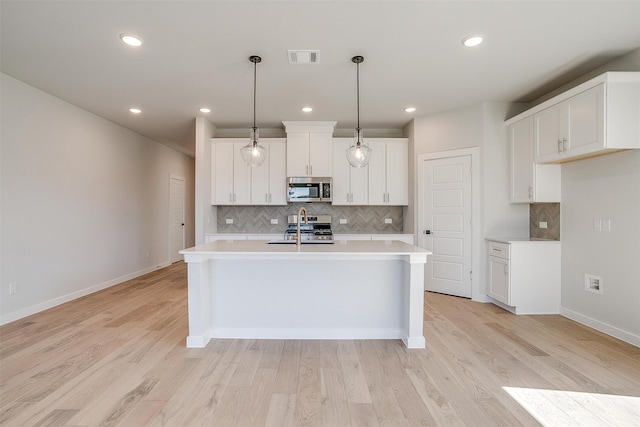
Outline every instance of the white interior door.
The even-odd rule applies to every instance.
[[[420,193],[420,246],[433,252],[425,266],[425,290],[465,297],[471,297],[471,246],[472,242],[471,225],[472,204],[471,171],[471,155],[456,156],[425,160],[419,165],[421,181],[419,189]]]
[[[179,177],[171,176],[170,181],[170,237],[171,263],[179,261],[183,259],[179,252],[180,250],[184,249],[185,236],[184,225],[184,207],[185,203],[184,198],[185,186],[184,179]]]

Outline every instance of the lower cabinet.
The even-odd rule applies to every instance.
[[[560,309],[561,253],[561,245],[559,241],[540,241],[525,239],[487,239],[487,249],[488,295],[500,306],[517,314],[558,314]]]

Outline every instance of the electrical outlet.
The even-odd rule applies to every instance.
[[[278,219],[271,219],[270,222],[273,225],[277,225],[279,223]]]
[[[339,219],[339,224],[347,224],[348,221],[346,220],[348,219],[342,218]]]
[[[392,218],[385,218],[384,221],[385,224],[392,224]]]
[[[547,226],[547,222],[542,221],[540,222],[539,223],[539,228],[541,229],[545,229],[549,228]]]
[[[18,286],[17,282],[10,282],[9,285],[9,293],[10,295],[14,295],[18,293]]]
[[[611,220],[609,219],[602,219],[602,231],[609,232],[611,231]]]
[[[233,224],[234,222],[234,220],[230,218],[226,218],[225,221],[226,224]]]

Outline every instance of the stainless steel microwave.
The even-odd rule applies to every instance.
[[[332,202],[332,192],[331,190],[332,178],[306,177],[290,177],[288,180],[288,194],[287,198],[288,202]]]

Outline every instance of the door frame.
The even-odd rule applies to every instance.
[[[172,180],[176,179],[177,180],[182,181],[183,185],[182,213],[183,217],[182,222],[186,224],[186,181],[184,177],[172,174],[170,174],[169,179],[169,183],[168,214],[169,212],[168,221],[168,247],[168,254],[169,264],[179,261],[173,261],[172,244],[172,235],[171,212]],[[183,247],[186,243],[186,229],[184,225],[182,228],[182,235]]]
[[[481,235],[480,184],[481,171],[480,168],[480,151],[479,147],[466,148],[432,153],[422,154],[417,155],[415,167],[416,172],[416,193],[415,197],[416,203],[414,208],[416,232],[415,239],[416,243],[420,242],[421,235],[424,229],[422,204],[424,195],[424,170],[422,166],[424,161],[471,155],[471,254],[471,300],[485,302],[489,300],[485,294],[483,284],[480,280],[480,255],[482,251],[481,245],[483,242]]]

